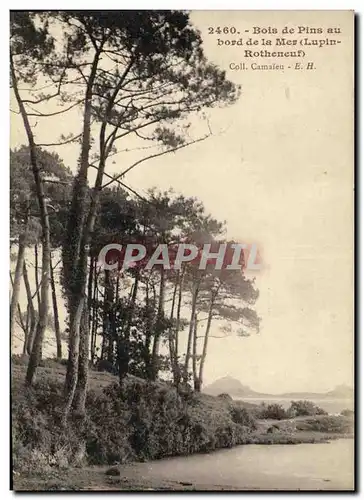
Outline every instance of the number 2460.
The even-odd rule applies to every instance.
[[[236,28],[234,27],[209,27],[208,30],[208,34],[212,34],[210,35],[217,34],[236,34],[237,32]]]

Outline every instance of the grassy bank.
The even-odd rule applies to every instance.
[[[172,386],[161,382],[149,383],[137,378],[127,378],[121,390],[112,375],[91,371],[86,420],[81,421],[76,418],[71,418],[66,430],[61,427],[63,396],[64,366],[40,368],[38,381],[31,390],[24,390],[24,366],[13,366],[12,401],[13,467],[17,473],[14,478],[16,483],[20,477],[30,477],[35,474],[52,474],[57,470],[97,465],[101,466],[120,464],[131,461],[145,461],[171,456],[206,453],[243,444],[295,444],[305,442],[318,442],[350,434],[352,427],[352,418],[343,416],[334,417],[325,415],[285,420],[257,419],[257,407],[228,397],[216,397],[190,392],[178,394]]]
[[[14,384],[12,402],[14,467],[20,469],[35,465],[74,466],[88,464],[106,465],[134,460],[148,460],[177,455],[185,455],[202,452],[203,453],[244,443],[247,437],[256,430],[255,421],[244,408],[240,411],[238,423],[232,419],[229,404],[216,398],[190,393],[179,394],[172,388],[162,383],[149,383],[136,379],[127,379],[122,391],[116,382],[104,388],[90,389],[87,401],[87,415],[85,421],[81,422],[76,418],[71,419],[66,430],[61,428],[62,396],[62,385],[59,380],[43,379],[30,390],[26,391],[20,382]]]

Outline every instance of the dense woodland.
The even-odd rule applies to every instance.
[[[10,152],[10,220],[12,253],[16,255],[15,271],[11,275],[10,333],[13,342],[17,324],[24,332],[23,353],[29,356],[25,380],[26,388],[32,387],[41,361],[45,330],[50,325],[55,333],[57,359],[67,358],[62,414],[64,423],[71,413],[85,415],[89,370],[95,368],[117,374],[121,387],[128,374],[155,382],[160,376],[169,380],[178,389],[189,387],[201,391],[210,334],[247,336],[259,330],[259,319],[254,309],[258,294],[253,282],[240,271],[215,270],[212,265],[203,270],[188,262],[179,270],[154,266],[150,271],[141,266],[113,271],[104,270],[97,260],[100,250],[109,243],[140,243],[154,248],[161,242],[172,246],[187,241],[201,247],[205,243],[227,243],[225,225],[206,212],[200,200],[179,195],[177,186],[165,193],[153,188],[145,195],[128,186],[128,171],[160,156],[168,155],[173,170],[173,154],[200,141],[203,148],[213,133],[208,120],[208,108],[233,105],[241,90],[225,78],[225,73],[205,59],[200,34],[190,23],[188,13],[175,11],[129,11],[119,12],[54,11],[45,13],[17,12],[11,13],[11,86],[15,113],[22,119],[28,142]],[[67,120],[76,108],[79,114],[79,132],[61,136],[54,130],[54,141],[47,143],[36,132],[37,121]],[[62,144],[77,144],[78,163],[68,168],[62,162]],[[67,332],[60,328],[59,314],[60,300],[67,306]],[[21,286],[26,290],[27,306],[22,309],[18,303]],[[30,251],[35,257],[35,270],[29,267],[26,256]],[[141,156],[129,164],[130,147]],[[106,173],[109,163],[116,163],[117,174]],[[60,275],[62,298],[55,283],[55,273]],[[67,337],[68,352],[62,352],[62,337]]]

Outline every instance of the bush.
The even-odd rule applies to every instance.
[[[234,423],[242,425],[250,429],[255,430],[256,428],[256,421],[252,414],[245,408],[237,404],[230,404],[229,409],[230,414],[231,418]]]
[[[289,418],[289,416],[287,412],[283,407],[282,405],[276,404],[272,404],[266,405],[262,404],[258,410],[256,410],[256,417],[262,419],[268,419],[281,420]]]
[[[255,420],[245,409],[238,404],[229,405],[219,399],[194,393],[186,397],[167,385],[159,383],[149,383],[136,378],[126,378],[122,388],[116,383],[108,386],[101,391],[89,390],[86,403],[87,414],[84,422],[71,417],[65,430],[61,425],[63,405],[63,384],[57,381],[46,379],[37,383],[30,389],[25,389],[23,385],[14,386],[12,406],[14,453],[16,467],[23,468],[37,460],[40,467],[61,467],[85,463],[103,465],[111,465],[132,460],[142,461],[177,455],[208,452],[218,448],[229,447],[243,443],[246,437],[255,427]]]
[[[63,399],[62,386],[52,381],[43,381],[35,384],[32,388],[27,390],[23,387],[19,390],[13,392],[12,407],[12,434],[14,467],[31,470],[41,470],[56,466],[63,467],[83,464],[85,457],[85,449],[83,436],[78,426],[71,422],[65,430],[61,425],[61,412]]]
[[[329,433],[346,434],[351,434],[353,430],[352,421],[346,417],[342,416],[317,416],[314,418],[308,418],[304,420],[298,420],[296,423],[296,429],[304,431],[312,431]]]
[[[327,412],[321,408],[315,405],[313,402],[305,400],[301,400],[299,401],[292,401],[288,413],[293,417],[304,416],[327,415]]]

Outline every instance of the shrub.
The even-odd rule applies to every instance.
[[[313,402],[305,400],[298,401],[292,401],[290,407],[288,411],[292,417],[304,416],[327,415],[327,412],[321,408],[315,405]]]
[[[66,430],[61,426],[64,401],[62,382],[52,379],[43,379],[27,389],[21,384],[15,383],[13,387],[12,412],[13,424],[12,428],[14,464],[19,469],[75,466],[85,464],[111,465],[132,460],[145,460],[184,454],[209,452],[215,449],[244,443],[248,434],[255,428],[255,421],[251,414],[238,402],[227,404],[220,399],[194,393],[181,395],[173,388],[161,383],[148,383],[140,379],[128,377],[121,388],[116,382],[101,390],[89,390],[86,402],[86,416],[84,422],[71,415]]]
[[[256,417],[262,419],[268,419],[281,420],[289,418],[289,416],[287,412],[283,407],[282,405],[276,404],[263,405],[265,404],[261,405],[259,409],[255,411]]]
[[[23,387],[13,392],[12,407],[12,424],[13,458],[15,467],[25,468],[31,470],[42,470],[49,467],[66,467],[70,465],[79,465],[85,462],[84,436],[77,425],[71,421],[65,430],[61,425],[61,415],[63,398],[62,385],[49,380],[36,383],[32,388],[27,390]]]
[[[296,425],[297,430],[323,432],[330,433],[347,434],[351,434],[353,430],[352,421],[346,417],[342,416],[317,416],[312,418],[308,418],[304,420],[297,420]]]
[[[123,463],[130,458],[134,458],[129,442],[130,430],[128,427],[129,412],[127,406],[118,395],[117,387],[112,387],[108,390],[97,394],[93,391],[89,391],[86,402],[87,406],[87,420],[85,424],[84,437],[89,464],[106,464]]]
[[[245,408],[237,404],[230,404],[229,409],[230,414],[231,418],[234,423],[242,425],[254,430],[256,429],[256,423],[255,419],[251,413]]]

